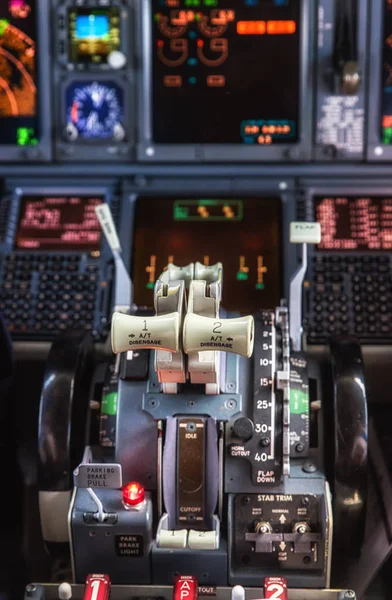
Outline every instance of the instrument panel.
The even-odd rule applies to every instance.
[[[48,317],[43,328],[30,316],[28,326],[24,318],[30,310],[21,296],[30,293],[34,306],[51,306],[54,312],[58,299],[48,283],[40,281],[39,258],[46,257],[51,268],[57,255],[62,274],[66,274],[68,257],[74,254],[80,280],[66,283],[72,287],[87,285],[83,278],[95,264],[98,275],[84,311],[79,301],[62,303],[66,314],[76,304],[76,314],[88,314],[88,325],[99,339],[105,333],[113,302],[115,264],[91,217],[94,202],[108,201],[115,211],[126,265],[133,279],[133,303],[142,311],[151,311],[151,286],[167,263],[183,265],[197,260],[206,266],[220,260],[224,263],[224,310],[242,313],[274,307],[281,297],[289,298],[290,281],[300,261],[300,250],[288,244],[289,220],[318,220],[322,223],[322,244],[310,249],[310,269],[305,288],[305,334],[309,343],[323,343],[337,331],[359,334],[363,343],[389,343],[389,314],[374,322],[362,316],[366,298],[374,298],[374,306],[384,312],[389,301],[389,253],[391,247],[391,185],[385,163],[392,159],[390,83],[392,9],[388,0],[7,0],[0,7],[0,176],[3,190],[0,204],[0,283],[8,295],[1,301],[15,339],[52,339],[60,324],[57,313],[52,323]],[[388,272],[361,276],[372,262]],[[371,290],[381,284],[380,300]],[[379,175],[387,178],[381,191]]]
[[[389,160],[392,135],[390,102],[391,50],[391,5],[385,0],[346,0],[342,2],[299,0],[194,0],[92,0],[43,0],[8,0],[0,10],[0,38],[2,61],[0,159],[6,161],[61,163],[107,161],[123,164],[163,163],[288,162],[296,164],[355,161],[373,163]]]

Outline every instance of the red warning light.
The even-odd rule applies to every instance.
[[[287,583],[286,578],[276,577],[270,577],[264,579],[264,598],[267,600],[273,598],[277,600],[288,600]]]
[[[83,600],[109,600],[110,594],[111,584],[109,576],[105,574],[89,574],[86,579],[84,594]]]
[[[125,505],[130,506],[136,506],[140,504],[144,501],[145,495],[145,491],[143,487],[139,483],[135,482],[131,482],[124,486],[122,491],[123,501]]]
[[[198,581],[196,577],[190,576],[176,576],[174,580],[173,595],[173,600],[198,600]]]

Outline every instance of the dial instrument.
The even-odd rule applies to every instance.
[[[34,145],[38,143],[37,94],[37,75],[35,35],[36,31],[36,0],[11,0],[0,4],[0,144]]]
[[[108,140],[121,141],[126,137],[123,125],[124,115],[124,94],[122,89],[115,83],[108,81],[99,81],[92,82],[82,81],[71,83],[66,92],[66,122],[65,135],[68,140],[73,141],[79,138],[86,140]]]

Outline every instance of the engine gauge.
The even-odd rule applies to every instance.
[[[122,88],[114,82],[108,81],[78,81],[70,84],[66,89],[65,94],[66,123],[64,134],[67,141],[75,141],[79,139],[86,141],[109,140],[120,142],[125,139],[124,118],[124,93]]]

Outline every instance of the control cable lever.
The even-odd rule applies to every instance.
[[[339,92],[345,95],[354,95],[357,93],[361,83],[361,76],[358,58],[358,38],[357,34],[358,24],[357,4],[358,0],[336,0],[335,3],[336,16],[335,21],[335,38],[334,43],[333,66],[337,83],[336,86]]]
[[[302,325],[303,289],[303,283],[307,269],[308,259],[308,255],[307,244],[319,244],[321,241],[321,227],[319,223],[301,222],[294,222],[290,224],[290,242],[294,244],[302,244],[302,253],[301,264],[292,278],[290,282],[290,300],[289,304],[290,326],[290,337],[294,351],[300,351],[302,347],[302,334],[303,330]]]
[[[112,252],[115,263],[115,271],[116,271],[114,311],[125,313],[129,313],[131,306],[132,283],[124,263],[122,256],[122,250],[109,205],[105,203],[95,206],[95,211],[100,224]]]

